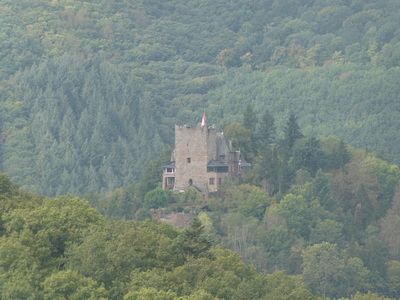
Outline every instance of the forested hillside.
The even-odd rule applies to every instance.
[[[399,163],[400,141],[397,132],[400,127],[399,113],[400,65],[399,29],[400,5],[396,0],[378,1],[322,1],[240,0],[236,1],[176,0],[128,1],[20,0],[16,1],[0,1],[0,169],[27,190],[46,195],[104,193],[130,184],[138,179],[147,161],[157,157],[165,146],[173,144],[173,124],[197,123],[203,110],[207,110],[209,123],[216,123],[222,128],[233,121],[242,121],[242,113],[247,104],[252,104],[259,118],[265,108],[274,115],[278,129],[282,127],[290,112],[294,112],[306,136],[322,136],[335,135],[354,146],[376,152],[393,162]]]
[[[64,196],[53,198],[45,198],[23,192],[16,187],[4,174],[0,174],[0,295],[2,299],[181,299],[261,299],[266,296],[281,300],[287,297],[295,297],[299,299],[317,299],[298,276],[288,276],[280,272],[269,275],[257,273],[254,267],[245,265],[239,256],[232,251],[218,247],[211,248],[211,242],[200,221],[194,221],[191,227],[180,231],[167,224],[155,221],[137,222],[118,222],[107,219],[90,207],[86,200]]]
[[[400,169],[398,165],[390,164],[371,153],[349,147],[339,138],[331,136],[318,139],[304,136],[294,114],[287,119],[281,132],[277,130],[274,118],[267,109],[258,120],[252,106],[247,106],[243,115],[244,123],[231,123],[224,128],[224,134],[231,139],[234,146],[241,149],[243,153],[252,164],[252,170],[247,173],[241,183],[226,181],[218,187],[218,192],[206,198],[194,189],[188,189],[182,194],[160,189],[161,169],[156,167],[168,161],[168,155],[163,155],[157,160],[147,164],[139,181],[125,188],[118,189],[106,195],[90,197],[91,203],[105,215],[118,219],[134,219],[140,221],[153,217],[170,220],[177,225],[187,217],[197,215],[204,226],[205,232],[215,244],[219,244],[239,254],[246,264],[255,266],[259,272],[272,273],[277,270],[284,270],[287,275],[300,276],[315,295],[321,295],[334,299],[353,296],[358,293],[376,293],[388,297],[398,298],[400,294],[400,233],[398,229],[400,218]],[[365,299],[380,299],[373,296],[365,296]]]
[[[253,164],[253,169],[247,173],[242,184],[226,181],[215,194],[206,199],[193,188],[178,194],[157,187],[161,177],[159,165],[166,160],[168,151],[158,159],[147,164],[139,181],[106,195],[92,195],[93,203],[103,214],[91,207],[88,201],[68,196],[46,197],[24,192],[9,180],[5,174],[0,173],[0,296],[5,299],[224,299],[326,299],[381,300],[398,299],[400,295],[400,233],[398,229],[400,220],[400,168],[377,158],[374,154],[348,147],[340,139],[333,137],[319,139],[304,137],[294,115],[289,116],[279,139],[272,115],[266,110],[259,121],[254,121],[252,107],[248,106],[243,117],[246,122],[229,124],[224,130],[236,146],[247,145],[244,150]],[[181,230],[155,218],[166,218],[173,215],[180,217],[189,216],[193,220],[190,226]]]
[[[103,216],[82,199],[65,196],[50,198],[27,193],[21,190],[4,175],[0,174],[0,294],[3,299],[246,299],[327,299],[334,298],[362,300],[396,299],[400,295],[399,234],[398,229],[400,190],[395,188],[400,176],[400,169],[361,151],[336,151],[335,139],[313,142],[321,147],[314,158],[342,153],[344,165],[337,165],[329,172],[320,170],[311,179],[309,165],[301,166],[286,193],[272,195],[254,184],[254,177],[266,178],[258,167],[247,179],[251,184],[234,185],[229,183],[222,187],[217,197],[212,197],[207,204],[207,213],[201,212],[188,228],[181,230],[156,220],[134,221],[114,221]],[[141,202],[142,208],[129,210],[139,219],[147,218],[149,209],[156,206],[163,215],[183,211],[188,207],[199,209],[204,206],[204,198],[189,189],[185,194],[174,195],[156,188],[149,191]],[[132,196],[132,190],[116,190],[105,199],[105,203],[116,204],[118,199]],[[296,154],[307,139],[297,137],[293,147]],[[333,168],[327,158],[320,168]],[[294,153],[295,162],[303,161]],[[255,166],[263,161],[255,158]],[[387,213],[381,206],[390,207]]]
[[[395,299],[400,297],[400,168],[400,117],[400,2],[396,0],[375,1],[369,0],[137,0],[0,0],[0,196],[0,297],[6,299],[343,299]],[[205,110],[208,122],[217,125],[253,166],[240,183],[227,182],[207,201],[193,190],[178,194],[159,189],[161,166],[168,164],[173,146],[174,124],[196,124]],[[180,230],[150,217],[196,216],[190,227]]]

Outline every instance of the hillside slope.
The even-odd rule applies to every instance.
[[[398,20],[400,15],[400,4],[394,0],[377,3],[373,1],[232,1],[180,0],[158,1],[110,1],[38,0],[32,1],[0,2],[0,133],[9,133],[0,146],[0,169],[24,188],[42,194],[52,195],[69,193],[106,192],[133,182],[137,179],[147,161],[157,156],[166,144],[172,145],[173,124],[197,123],[203,110],[207,110],[210,123],[224,124],[241,120],[243,109],[249,102],[260,112],[267,107],[274,115],[279,126],[291,111],[295,112],[306,135],[336,135],[353,145],[381,153],[394,162],[399,162],[398,118],[399,70],[400,61]]]

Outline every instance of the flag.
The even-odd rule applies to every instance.
[[[204,110],[204,112],[202,118],[201,126],[205,126],[206,124],[206,114]]]

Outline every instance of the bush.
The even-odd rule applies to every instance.
[[[171,191],[164,190],[160,188],[156,188],[146,193],[144,200],[144,206],[149,209],[151,208],[155,208],[164,207],[168,205],[168,199],[172,196]]]

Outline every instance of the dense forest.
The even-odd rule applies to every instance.
[[[364,151],[346,146],[343,141],[335,137],[317,139],[304,137],[294,115],[290,116],[285,124],[281,140],[277,134],[273,116],[266,110],[260,120],[255,122],[252,109],[249,105],[244,114],[245,123],[231,123],[225,130],[237,147],[246,142],[246,153],[254,166],[241,183],[226,182],[207,201],[193,189],[177,194],[160,189],[160,164],[168,159],[168,150],[158,159],[147,163],[140,180],[125,188],[120,188],[106,195],[90,195],[96,210],[85,200],[70,196],[46,197],[24,192],[0,172],[0,295],[5,299],[271,299],[349,299],[362,300],[397,299],[400,295],[400,168]],[[191,216],[191,225],[180,229],[158,219],[170,216]]]
[[[395,299],[400,297],[400,146],[399,132],[400,94],[400,2],[396,0],[236,0],[155,0],[141,1],[121,0],[87,1],[69,0],[0,0],[0,231],[0,296],[5,299],[353,299]],[[252,164],[252,170],[239,182],[227,182],[207,201],[191,189],[177,195],[160,189],[161,167],[169,162],[174,141],[174,124],[196,124],[204,111],[209,123],[215,123]],[[176,215],[192,217],[191,225],[182,230],[156,219]]]
[[[0,170],[26,190],[51,196],[66,194],[104,193],[130,184],[138,179],[146,162],[157,157],[166,145],[173,145],[173,124],[196,123],[203,110],[207,111],[209,122],[223,126],[241,120],[243,110],[249,102],[259,114],[267,108],[274,116],[280,129],[291,111],[295,113],[306,136],[338,136],[352,146],[374,152],[394,163],[399,163],[400,141],[397,134],[399,123],[399,72],[400,56],[398,20],[400,16],[400,4],[397,0],[375,1],[345,0],[341,1],[315,0],[292,1],[270,0],[208,1],[204,0],[130,1],[19,0],[0,2],[0,145]]]
[[[349,299],[362,300],[397,299],[400,295],[400,235],[398,229],[400,218],[400,169],[364,151],[350,148],[336,137],[320,139],[303,137],[294,117],[289,118],[285,127],[285,138],[274,143],[274,122],[267,110],[258,128],[269,129],[254,132],[237,122],[226,127],[237,144],[253,136],[255,147],[247,150],[255,166],[242,184],[227,182],[206,204],[203,197],[191,189],[177,195],[156,186],[160,178],[158,165],[164,158],[151,162],[145,167],[144,176],[135,184],[97,198],[97,204],[104,214],[91,207],[88,201],[68,196],[46,197],[24,192],[9,180],[5,174],[0,174],[0,295],[5,299],[259,299]],[[151,212],[161,215],[193,215],[193,211],[197,211],[190,226],[180,229],[151,217]],[[262,139],[260,132],[271,132]],[[243,130],[251,134],[242,135]]]
[[[165,151],[160,158],[147,164],[139,181],[125,188],[121,188],[105,195],[91,195],[90,202],[104,215],[117,219],[144,221],[153,216],[166,220],[195,213],[214,245],[222,245],[240,255],[246,264],[255,266],[258,272],[272,273],[284,270],[287,276],[301,276],[314,295],[333,298],[349,297],[358,293],[374,293],[398,299],[400,291],[400,233],[398,229],[400,218],[400,168],[368,152],[347,146],[341,139],[333,136],[318,139],[304,136],[294,114],[288,117],[279,135],[273,116],[267,109],[258,120],[252,107],[248,105],[243,114],[243,123],[235,122],[225,126],[224,134],[232,140],[233,145],[241,149],[253,166],[240,183],[227,181],[220,186],[217,194],[211,196],[207,201],[194,188],[178,194],[160,188],[161,171],[159,166],[168,162],[170,151]]]

